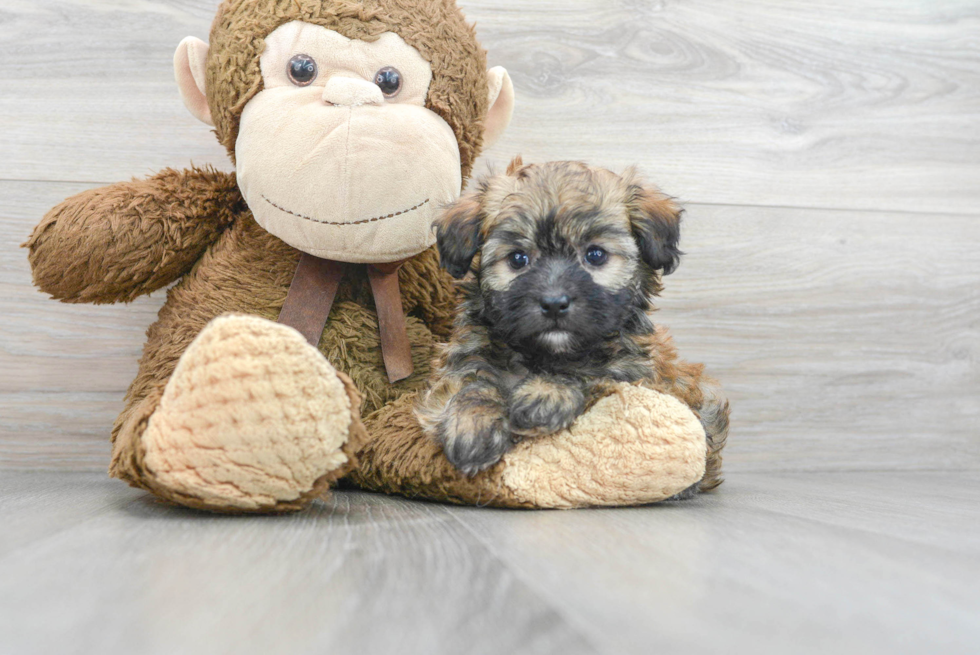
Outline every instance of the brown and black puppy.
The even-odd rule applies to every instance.
[[[661,276],[675,270],[681,253],[678,247],[681,210],[666,196],[639,181],[632,171],[623,176],[575,162],[557,162],[527,166],[517,157],[504,174],[483,179],[476,190],[448,207],[436,224],[441,263],[455,278],[463,278],[463,302],[452,339],[438,360],[431,387],[417,410],[423,427],[441,443],[449,460],[468,476],[495,464],[519,439],[563,430],[607,392],[612,382],[638,383],[674,395],[689,405],[700,417],[707,433],[708,467],[701,489],[711,488],[720,482],[720,452],[727,434],[728,405],[711,387],[700,366],[679,361],[666,333],[650,321],[651,299],[661,291]]]

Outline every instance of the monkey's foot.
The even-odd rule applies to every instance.
[[[706,455],[705,433],[698,419],[688,407],[671,396],[642,387],[620,384],[614,393],[601,399],[566,430],[553,435],[525,440],[504,457],[500,473],[502,485],[524,506],[562,508],[645,504],[668,499],[697,483],[704,476]]]
[[[286,511],[303,507],[349,469],[356,444],[363,432],[359,417],[359,399],[354,387],[293,329],[253,316],[229,315],[214,319],[197,337],[181,357],[140,440],[142,483],[160,496],[190,507],[231,512]]]

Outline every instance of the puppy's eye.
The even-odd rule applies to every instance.
[[[287,65],[287,73],[290,80],[294,85],[302,87],[310,84],[317,78],[317,66],[315,60],[310,56],[303,54],[292,56]]]
[[[525,267],[529,264],[529,257],[524,251],[515,251],[508,256],[508,263],[511,269],[515,270],[519,270]]]
[[[590,246],[587,251],[585,258],[588,263],[593,266],[602,266],[608,259],[608,253],[602,248],[598,246]]]
[[[390,66],[381,69],[375,74],[374,82],[381,90],[385,97],[391,98],[397,95],[402,87],[402,76],[398,70]]]

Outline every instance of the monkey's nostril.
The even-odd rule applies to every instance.
[[[567,313],[569,309],[571,302],[566,294],[561,296],[551,296],[542,298],[540,304],[543,313],[547,316],[552,318],[556,318]]]

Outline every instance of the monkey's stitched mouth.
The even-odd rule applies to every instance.
[[[263,200],[275,208],[281,211],[289,214],[315,223],[336,226],[350,226],[359,225],[386,220],[398,216],[403,215],[418,209],[429,203],[431,199],[427,198],[413,207],[381,216],[350,222],[344,222],[326,221],[303,215],[287,209],[275,203],[269,199],[263,194],[260,194]]]

